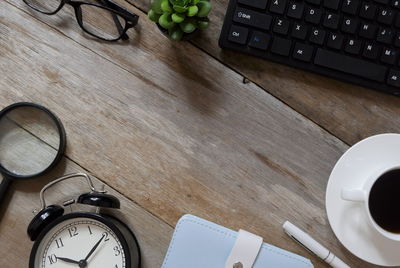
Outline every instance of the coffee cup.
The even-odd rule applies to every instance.
[[[377,230],[380,234],[389,239],[395,241],[400,241],[400,166],[394,166],[394,167],[382,169],[376,172],[369,177],[361,188],[355,189],[342,189],[341,196],[343,200],[358,202],[363,202],[368,219],[372,227]]]

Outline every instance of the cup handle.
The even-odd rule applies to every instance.
[[[364,190],[356,189],[342,189],[341,193],[341,197],[343,200],[359,202],[364,202],[366,199],[366,193]]]

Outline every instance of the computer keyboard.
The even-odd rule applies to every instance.
[[[219,42],[221,47],[243,52],[254,56],[332,77],[341,80],[393,94],[400,95],[400,0],[377,0],[371,1],[341,0],[230,0]]]

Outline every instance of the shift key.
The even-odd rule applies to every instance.
[[[234,15],[233,21],[247,25],[255,27],[266,30],[270,30],[269,29],[271,25],[272,17],[269,15],[262,13],[249,10],[242,8],[236,8]]]

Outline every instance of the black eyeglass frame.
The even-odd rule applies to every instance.
[[[27,0],[23,0],[23,2],[33,9],[43,14],[49,15],[53,15],[59,12],[63,8],[65,4],[71,5],[74,9],[76,18],[79,25],[86,33],[90,35],[105,41],[117,41],[121,39],[124,40],[128,40],[129,36],[125,33],[129,30],[128,29],[132,28],[138,24],[139,16],[114,2],[110,0],[98,0],[98,2],[103,2],[105,5],[100,5],[92,3],[80,1],[66,0],[61,0],[60,6],[56,10],[52,12],[45,12],[31,5]],[[105,38],[97,35],[93,33],[86,29],[83,23],[81,5],[89,5],[108,10],[112,13],[114,22],[118,29],[120,35],[118,38],[110,39]],[[125,27],[122,26],[116,15],[122,17],[125,21]]]

